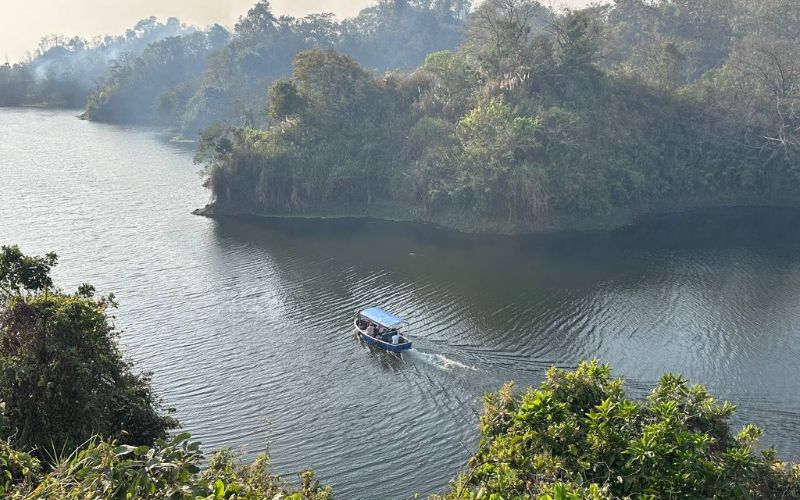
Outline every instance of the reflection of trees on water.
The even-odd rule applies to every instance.
[[[418,335],[430,341],[471,350],[508,352],[560,363],[622,343],[621,333],[646,329],[670,332],[678,325],[698,343],[711,332],[689,316],[700,314],[727,330],[742,329],[735,316],[714,314],[728,307],[743,311],[755,304],[783,304],[791,309],[795,288],[793,279],[780,286],[769,286],[763,281],[775,273],[743,255],[724,252],[741,247],[766,249],[774,253],[794,245],[797,222],[796,212],[769,209],[769,224],[761,223],[766,217],[761,209],[743,209],[730,212],[710,211],[659,218],[613,232],[575,233],[509,238],[460,234],[423,225],[356,220],[223,220],[217,224],[218,245],[248,246],[270,258],[291,313],[298,317],[314,311],[346,317],[357,307],[378,303],[408,317]],[[703,295],[707,289],[726,285],[725,278],[737,282],[719,302]],[[669,311],[669,299],[685,310]],[[754,265],[759,269],[754,277],[747,267]],[[644,341],[647,332],[638,333]]]
[[[588,289],[597,282],[610,277],[614,266],[597,266],[598,260],[608,264],[608,258],[599,251],[589,258],[582,252],[565,252],[560,243],[528,244],[517,239],[500,239],[470,236],[441,231],[423,226],[346,221],[261,223],[257,226],[227,219],[216,227],[220,245],[247,243],[266,252],[274,263],[280,280],[291,289],[293,298],[300,302],[323,296],[358,304],[362,297],[391,300],[398,296],[406,297],[402,303],[425,301],[417,305],[424,309],[441,309],[458,301],[476,322],[483,323],[488,315],[537,291],[543,297],[565,288]],[[363,284],[372,284],[376,293],[385,297],[370,297]],[[492,323],[484,323],[482,327],[491,329]],[[320,272],[324,276],[311,276]]]
[[[464,303],[471,318],[482,329],[503,329],[503,311],[516,303],[552,302],[555,296],[583,300],[598,287],[611,281],[621,288],[639,286],[653,275],[652,258],[663,254],[660,250],[761,246],[785,242],[787,235],[800,232],[784,230],[798,225],[788,212],[785,217],[771,217],[772,223],[762,224],[764,216],[756,211],[743,211],[734,217],[709,212],[661,219],[610,233],[580,233],[514,238],[465,235],[421,225],[345,220],[328,221],[296,220],[261,221],[254,224],[230,220],[217,224],[219,243],[233,242],[246,243],[266,251],[274,263],[278,276],[291,292],[287,298],[305,301],[321,296],[358,303],[364,297],[373,300],[383,297],[370,297],[369,286],[389,299],[401,294],[413,303],[415,297],[426,301],[418,306],[434,310],[445,308],[455,302]]]

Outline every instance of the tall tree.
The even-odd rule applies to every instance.
[[[0,387],[0,399],[9,437],[22,449],[38,449],[39,453],[73,448],[96,434],[134,444],[146,444],[166,436],[167,431],[177,426],[177,420],[159,413],[160,403],[151,388],[149,375],[135,373],[130,362],[125,360],[116,343],[117,334],[107,314],[116,304],[112,295],[96,298],[91,285],[83,285],[73,295],[54,290],[49,271],[58,260],[53,252],[42,257],[26,256],[15,246],[5,246],[0,249]]]
[[[488,76],[494,79],[508,78],[519,74],[524,68],[525,53],[534,37],[546,27],[549,11],[536,0],[485,0],[470,15],[467,27],[464,48],[467,54],[476,59],[479,66]]]

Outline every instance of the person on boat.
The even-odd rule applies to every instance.
[[[398,345],[400,342],[400,337],[399,332],[395,330],[393,333],[394,333],[391,338],[391,343],[394,345]]]
[[[366,334],[371,337],[374,337],[375,335],[375,329],[374,324],[370,323],[366,330]]]

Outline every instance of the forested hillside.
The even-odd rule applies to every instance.
[[[354,18],[338,20],[330,13],[311,14],[302,18],[276,15],[267,0],[259,0],[236,24],[232,32],[218,25],[200,29],[183,25],[173,17],[163,25],[154,18],[144,19],[121,37],[99,37],[94,40],[47,36],[26,63],[0,65],[0,106],[41,105],[64,107],[86,107],[85,118],[98,121],[160,125],[195,139],[201,130],[216,122],[264,126],[266,121],[263,103],[265,92],[276,79],[289,77],[294,54],[312,48],[333,48],[351,55],[362,64],[377,71],[414,68],[431,52],[458,47],[470,2],[443,0],[381,1],[363,10]]]
[[[197,81],[195,91],[169,112],[174,125],[179,126],[187,136],[197,137],[198,132],[219,121],[263,127],[266,122],[264,103],[266,92],[274,81],[290,76],[294,56],[301,51],[314,48],[332,48],[351,55],[363,65],[379,72],[392,69],[414,67],[421,63],[429,52],[458,46],[463,22],[462,13],[449,6],[449,2],[381,2],[364,10],[355,18],[338,21],[330,14],[313,14],[300,19],[274,15],[267,1],[260,1],[236,24],[231,42],[223,49],[211,55],[207,69]]]
[[[613,226],[642,214],[695,207],[748,204],[797,206],[800,133],[798,98],[800,5],[790,0],[617,0],[580,10],[557,10],[533,0],[487,0],[472,6],[465,0],[380,0],[351,19],[338,20],[328,13],[296,18],[275,15],[267,1],[260,0],[230,30],[217,25],[204,29],[187,28],[174,18],[163,24],[152,18],[140,22],[124,36],[92,40],[47,37],[28,63],[0,66],[0,105],[86,106],[84,116],[92,120],[156,125],[192,139],[205,130],[197,158],[205,166],[216,212],[288,215],[361,215],[430,221],[467,230],[510,232]]]
[[[99,81],[104,78],[109,69],[118,64],[126,64],[129,59],[135,58],[150,45],[164,39],[190,33],[195,30],[181,24],[177,18],[170,18],[164,23],[159,22],[154,16],[140,21],[122,36],[99,36],[90,40],[79,37],[68,37],[53,35],[43,38],[39,45],[29,56],[28,60],[14,65],[7,63],[0,65],[0,106],[40,105],[54,107],[82,108],[85,104],[87,96],[96,89]]]
[[[271,214],[358,215],[427,220],[463,229],[508,232],[613,225],[639,214],[698,206],[744,204],[797,204],[800,200],[799,182],[800,120],[798,101],[800,4],[789,0],[759,2],[710,0],[622,0],[581,10],[552,10],[533,0],[486,0],[471,11],[459,49],[429,54],[422,65],[411,71],[380,74],[366,68],[352,57],[324,47],[298,53],[291,78],[274,83],[267,100],[268,124],[242,127],[217,126],[205,132],[197,159],[206,165],[217,212]]]
[[[220,43],[205,43],[197,34],[155,44],[127,66],[116,65],[96,92],[89,97],[86,114],[88,118],[102,121],[157,123],[180,130],[188,137],[196,137],[199,132],[216,122],[263,126],[266,122],[263,102],[268,88],[275,80],[290,76],[293,57],[299,52],[313,48],[332,48],[350,54],[366,66],[381,71],[398,68],[411,68],[421,63],[429,52],[458,46],[466,7],[445,2],[381,2],[364,10],[355,18],[338,21],[330,14],[314,14],[301,18],[276,16],[267,1],[260,1],[236,24],[229,40],[221,33],[212,37]]]

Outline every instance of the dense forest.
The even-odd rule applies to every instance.
[[[217,450],[206,460],[199,444],[187,433],[169,433],[179,425],[152,389],[149,374],[138,373],[121,352],[113,324],[114,295],[98,297],[89,283],[70,294],[54,286],[50,271],[57,262],[57,255],[29,256],[13,245],[0,247],[0,497],[16,499],[76,498],[264,499],[325,500],[331,498],[332,489],[319,483],[311,470],[302,471],[296,481],[283,480],[272,471],[267,454],[246,463],[228,449]],[[682,498],[800,498],[800,467],[779,461],[773,448],[759,449],[760,428],[747,424],[734,434],[728,422],[736,406],[715,401],[703,386],[689,384],[683,377],[666,374],[644,401],[628,399],[621,380],[612,378],[609,367],[594,361],[582,363],[573,371],[550,368],[541,386],[516,395],[511,384],[485,396],[478,449],[444,498],[478,498],[599,499],[672,496]]]
[[[202,213],[365,216],[428,221],[465,230],[512,233],[569,228],[598,228],[618,225],[644,214],[706,206],[799,204],[800,122],[798,99],[800,5],[791,0],[616,0],[577,10],[555,9],[533,0],[487,0],[481,3],[447,0],[380,0],[351,19],[338,20],[328,13],[296,18],[274,15],[268,1],[260,0],[229,30],[217,25],[197,30],[171,18],[164,25],[153,18],[141,21],[123,36],[93,40],[48,37],[26,63],[0,66],[0,105],[84,105],[86,119],[156,125],[188,138],[201,137],[197,158],[205,167],[214,203]]]
[[[705,0],[621,0],[580,10],[553,10],[533,0],[486,0],[470,11],[461,43],[455,51],[432,52],[417,69],[379,74],[341,51],[320,47],[298,53],[291,77],[274,83],[266,100],[267,124],[236,127],[217,125],[205,131],[196,160],[206,166],[214,203],[207,212],[289,215],[352,215],[424,220],[462,229],[509,233],[564,228],[602,227],[625,222],[639,214],[700,206],[750,204],[798,204],[798,154],[800,143],[798,29],[800,5],[790,0],[771,0],[764,2]]]
[[[463,1],[423,0],[407,2],[379,2],[361,11],[358,16],[339,21],[330,13],[313,14],[300,18],[274,15],[267,1],[260,1],[229,30],[219,25],[201,29],[181,25],[177,19],[171,17],[164,26],[154,18],[142,20],[123,37],[108,37],[92,41],[77,38],[47,37],[28,62],[0,67],[0,106],[43,105],[85,107],[84,117],[97,121],[158,125],[193,138],[202,130],[219,121],[238,125],[265,126],[266,118],[263,102],[267,90],[275,80],[290,76],[294,54],[312,48],[331,48],[349,54],[366,67],[379,71],[414,68],[432,51],[455,48],[459,44],[469,4]]]
[[[152,44],[168,38],[180,37],[194,31],[175,18],[170,18],[163,24],[154,17],[139,21],[122,36],[99,36],[91,40],[81,38],[52,35],[43,38],[37,48],[28,56],[27,60],[13,65],[7,62],[0,66],[0,106],[37,105],[55,107],[80,108],[85,106],[87,97],[96,90],[98,84],[116,64],[123,64],[129,59],[137,57]]]

